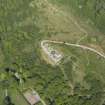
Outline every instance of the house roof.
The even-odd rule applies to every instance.
[[[23,94],[25,98],[28,102],[30,105],[34,105],[40,101],[40,96],[34,91],[29,90],[25,92],[23,93],[25,94]]]

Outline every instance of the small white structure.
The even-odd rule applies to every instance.
[[[39,93],[37,93],[33,90],[29,90],[25,92],[23,93],[25,94],[23,94],[25,98],[30,105],[34,105],[38,103],[40,100],[40,96],[37,94]]]
[[[63,57],[63,55],[56,50],[51,47],[50,47],[48,43],[43,43],[42,45],[41,43],[43,50],[46,52],[44,53],[48,53],[47,54],[51,59],[52,60],[56,63],[58,63]]]

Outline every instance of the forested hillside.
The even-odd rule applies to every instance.
[[[45,101],[46,105],[105,105],[105,43],[105,27],[105,0],[0,0],[0,96],[0,105],[29,105],[23,96],[24,90],[25,89],[31,88],[38,92],[41,98]],[[42,42],[46,40],[51,40],[61,42],[59,43],[52,43],[48,42],[45,44],[50,46],[49,49],[56,49],[50,54],[54,55],[56,51],[60,53],[62,57],[61,61],[57,64],[53,64],[51,61],[51,57],[43,50]],[[91,30],[87,28],[82,27],[81,22],[82,20],[86,27],[92,28]],[[43,105],[40,101],[39,103],[34,105]],[[10,98],[6,99],[7,93]],[[70,46],[71,44],[75,44],[75,46]],[[69,46],[65,44],[69,42]],[[79,48],[78,45],[83,47]],[[89,49],[93,49],[90,52]],[[97,32],[98,28],[100,31]],[[102,32],[103,34],[99,34]]]

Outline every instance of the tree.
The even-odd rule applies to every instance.
[[[12,103],[11,98],[10,96],[6,96],[4,100],[4,104],[7,105],[14,105],[16,104]]]

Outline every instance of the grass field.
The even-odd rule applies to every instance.
[[[98,1],[100,0],[92,0],[94,1],[88,0],[74,0],[76,1],[72,0],[64,0],[66,1],[60,0],[48,0],[50,1],[54,3],[54,4],[58,4],[59,6],[63,5],[64,7],[69,9],[70,11],[70,8],[72,12],[77,16],[83,19],[85,19],[86,23],[88,23],[96,27],[98,28],[96,29],[100,29],[104,34],[105,32],[104,33],[105,26],[105,13],[104,15],[105,9],[104,11],[105,2],[102,0]]]

